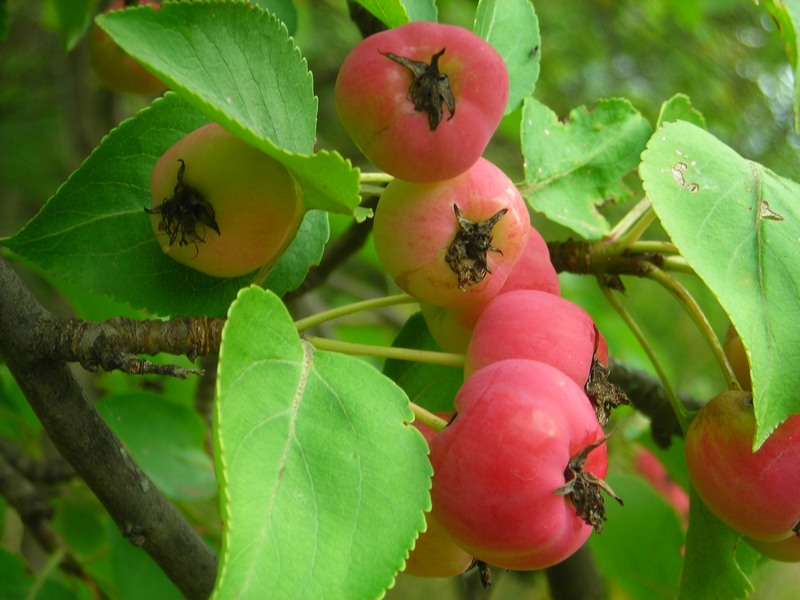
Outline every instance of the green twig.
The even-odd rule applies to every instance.
[[[683,257],[677,256],[672,256],[664,258],[661,268],[665,271],[680,272],[692,275],[696,274],[694,269]]]
[[[668,379],[651,345],[633,317],[620,301],[611,289],[601,284],[601,290],[609,302],[626,324],[637,340],[647,355],[656,372],[663,387],[666,395],[679,423],[682,432],[686,433],[689,423],[689,416]]]
[[[362,195],[375,196],[381,196],[385,190],[384,186],[368,184],[362,183],[359,187],[359,191]]]
[[[460,368],[464,368],[464,356],[460,354],[447,353],[441,352],[353,343],[312,336],[306,336],[305,340],[319,350],[323,350],[339,352],[344,354],[420,362],[430,364]]]
[[[621,251],[627,248],[633,243],[637,241],[648,227],[657,218],[648,198],[644,198],[635,205],[615,226],[610,233],[607,239],[615,248]]]
[[[418,300],[407,294],[399,294],[395,295],[366,300],[331,309],[296,321],[295,325],[299,333],[328,321],[360,312],[390,306],[418,302]]]
[[[680,253],[677,248],[672,242],[653,240],[639,240],[629,245],[628,248],[631,253],[658,253],[668,255],[676,255]]]
[[[647,277],[659,283],[677,299],[687,312],[708,344],[725,378],[729,389],[741,389],[736,377],[724,351],[723,347],[707,318],[699,305],[686,288],[678,281],[661,269],[655,267],[648,272]]]

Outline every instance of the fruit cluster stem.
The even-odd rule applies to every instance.
[[[317,349],[338,352],[344,354],[389,359],[403,360],[459,368],[464,368],[464,355],[442,352],[364,344],[353,343],[313,336],[305,336],[305,340]]]
[[[689,415],[678,397],[646,336],[631,315],[611,289],[601,284],[601,289],[606,298],[623,320],[634,335],[648,357],[655,370],[679,424],[681,431],[685,434],[689,424]]]
[[[649,272],[648,277],[661,285],[674,296],[689,315],[708,344],[723,374],[729,389],[736,390],[741,389],[732,367],[728,360],[721,343],[701,308],[691,294],[681,283],[659,268],[655,267]]]
[[[299,333],[331,320],[365,311],[391,306],[418,302],[419,301],[407,294],[399,294],[389,296],[366,300],[327,310],[294,322]]]

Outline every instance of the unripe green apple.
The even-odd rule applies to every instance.
[[[176,261],[209,275],[220,277],[233,277],[247,274],[261,267],[270,267],[294,238],[304,214],[302,195],[294,180],[282,164],[213,122],[190,133],[180,140],[159,158],[151,174],[151,225],[164,252]]]

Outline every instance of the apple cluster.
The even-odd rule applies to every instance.
[[[500,169],[481,156],[502,117],[508,99],[508,74],[503,60],[487,42],[463,28],[426,22],[415,22],[368,37],[350,52],[341,67],[335,87],[337,108],[343,125],[369,160],[393,177],[380,198],[374,220],[374,245],[383,267],[401,289],[418,299],[428,327],[442,350],[466,354],[464,383],[457,393],[448,425],[441,432],[425,431],[434,472],[427,526],[407,561],[407,574],[450,577],[474,563],[521,570],[540,569],[564,560],[584,543],[592,530],[601,531],[605,517],[601,490],[615,497],[603,480],[608,466],[604,428],[611,406],[622,402],[618,393],[607,394],[608,349],[589,314],[560,295],[560,284],[543,237],[531,226],[529,212],[516,186]]]

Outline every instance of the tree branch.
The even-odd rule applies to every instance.
[[[106,508],[125,536],[134,544],[143,548],[189,600],[205,600],[213,590],[218,560],[211,550],[190,525],[161,493],[131,458],[89,401],[63,361],[52,359],[36,345],[41,341],[37,333],[41,322],[52,317],[28,291],[5,258],[0,257],[0,354],[58,451],[75,469]]]
[[[682,430],[662,385],[658,379],[648,373],[625,364],[612,358],[610,368],[609,381],[624,390],[632,405],[640,412],[650,418],[651,424],[651,433],[656,444],[660,447],[665,448],[669,447],[672,436],[682,437]],[[683,394],[677,394],[684,407],[690,410],[698,410],[702,404],[696,398]]]
[[[195,374],[202,374],[201,370],[184,368],[174,365],[157,364],[137,357],[136,354],[156,355],[163,352],[175,355],[186,355],[190,360],[218,351],[225,320],[221,318],[199,317],[176,317],[168,321],[152,320],[134,320],[120,317],[116,317],[103,322],[94,322],[78,320],[39,319],[36,329],[36,347],[49,358],[64,362],[78,362],[89,371],[94,372],[100,367],[107,371],[118,370],[134,375],[149,374],[159,374],[182,378]]]

